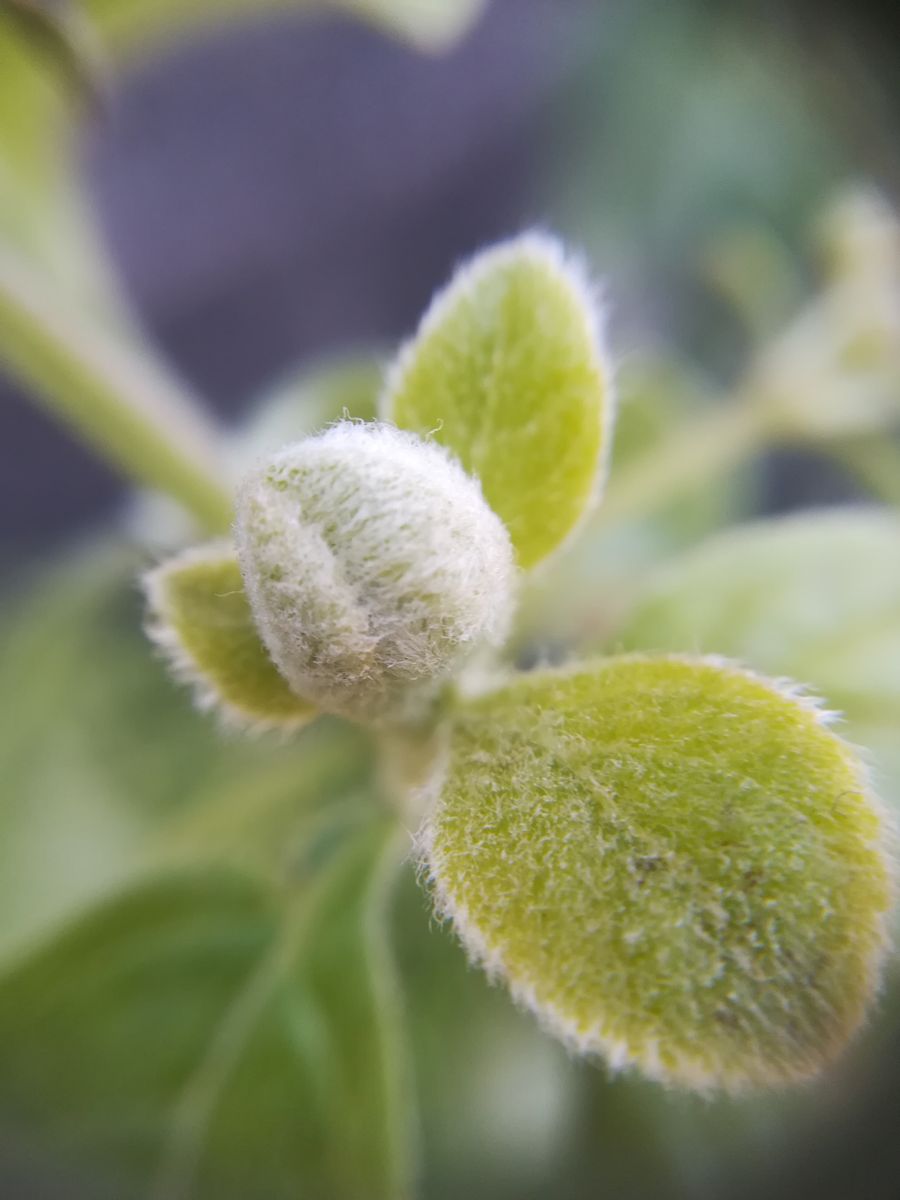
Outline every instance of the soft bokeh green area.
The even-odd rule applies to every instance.
[[[170,679],[143,636],[135,578],[160,543],[179,539],[146,504],[126,537],[114,529],[8,589],[0,638],[0,951],[0,1171],[65,1197],[403,1197],[413,1173],[426,1200],[639,1198],[894,1195],[900,1167],[889,1150],[899,1096],[900,996],[890,980],[870,1029],[822,1084],[800,1093],[744,1100],[690,1098],[574,1060],[474,969],[430,912],[408,863],[397,886],[392,932],[396,977],[378,918],[394,844],[385,844],[370,744],[342,726],[316,723],[293,740],[228,738]],[[835,188],[897,165],[862,153],[833,121],[833,95],[801,45],[736,6],[625,0],[585,7],[578,67],[547,118],[551,134],[538,164],[544,216],[615,285],[613,334],[621,407],[608,502],[573,545],[529,585],[513,651],[521,664],[566,657],[583,647],[696,648],[745,657],[769,673],[799,674],[851,717],[850,733],[873,753],[886,796],[896,794],[898,600],[895,518],[868,512],[783,526],[771,541],[761,527],[705,538],[758,511],[773,475],[773,459],[743,452],[746,431],[724,406],[765,340],[776,337],[822,281],[813,231]],[[121,309],[80,191],[60,159],[65,95],[0,26],[0,229],[6,247],[51,285],[54,318],[99,319],[98,363],[114,343],[123,381],[147,352]],[[287,380],[225,457],[230,472],[281,437],[311,431],[344,412],[371,417],[380,371],[366,358],[340,369]],[[793,499],[820,500],[825,462],[839,462],[828,487],[875,502],[897,491],[896,418],[871,435],[825,440],[790,464],[801,475]],[[149,21],[198,19],[212,6],[112,2],[87,6],[119,50],[146,38]],[[473,4],[344,4],[405,27],[414,39],[442,38]],[[700,469],[695,430],[715,427],[715,462]],[[157,367],[155,395],[170,394],[166,368]],[[64,358],[49,386],[69,377]]]
[[[803,681],[843,715],[842,733],[870,751],[879,791],[900,808],[900,769],[897,732],[900,727],[900,519],[893,510],[860,507],[758,521],[718,535],[658,574],[609,643],[617,647],[686,652],[713,652],[754,664],[759,670]]]

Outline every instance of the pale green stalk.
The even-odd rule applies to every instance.
[[[41,402],[129,478],[176,498],[209,532],[225,532],[232,521],[231,499],[218,458],[215,432],[167,373],[146,354],[138,354],[122,336],[113,336],[66,301],[9,249],[0,246],[0,363],[27,386]]]

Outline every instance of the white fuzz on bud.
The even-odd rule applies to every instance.
[[[272,658],[292,689],[323,711],[369,722],[412,719],[424,700],[481,645],[500,645],[508,630],[514,586],[513,553],[505,526],[484,501],[480,487],[443,448],[388,426],[341,422],[319,435],[288,446],[258,466],[244,481],[238,496],[236,536],[242,574],[258,630]]]

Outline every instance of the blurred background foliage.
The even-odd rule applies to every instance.
[[[871,1029],[827,1080],[803,1093],[752,1100],[685,1098],[572,1060],[468,966],[405,868],[392,909],[393,974],[381,913],[396,847],[379,814],[370,745],[344,726],[321,721],[289,743],[229,739],[169,681],[142,637],[134,575],[158,553],[190,538],[194,521],[168,499],[126,485],[28,401],[37,397],[144,482],[184,489],[185,462],[218,460],[223,484],[258,450],[317,428],[343,411],[371,417],[384,358],[458,258],[487,241],[536,222],[556,229],[584,251],[608,294],[622,405],[608,500],[576,543],[530,586],[512,651],[521,666],[614,647],[711,650],[804,679],[845,712],[888,801],[900,796],[900,236],[892,210],[900,201],[898,43],[889,5],[627,0],[394,0],[267,4],[246,0],[90,0],[83,8],[6,2],[0,6],[0,522],[4,579],[0,746],[0,1194],[18,1197],[401,1198],[415,1175],[424,1198],[841,1196],[894,1198],[900,1171],[894,1128],[900,1095],[900,996],[891,982]],[[109,390],[184,423],[184,457],[145,472],[141,425],[84,425],[67,400]],[[192,499],[216,523],[216,487]],[[189,406],[197,394],[228,431]]]

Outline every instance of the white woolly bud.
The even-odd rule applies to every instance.
[[[389,426],[341,422],[319,435],[288,446],[264,462],[245,479],[238,496],[237,543],[242,574],[258,630],[272,658],[292,689],[324,711],[370,722],[411,718],[422,701],[481,644],[500,645],[508,630],[514,581],[512,548],[506,528],[484,501],[480,487],[443,448]]]

